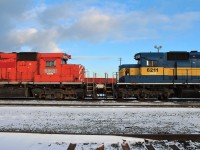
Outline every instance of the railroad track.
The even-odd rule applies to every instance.
[[[106,144],[106,147],[103,142],[103,144],[94,144],[94,147],[92,144],[88,143],[70,143],[68,146],[67,150],[75,150],[77,146],[78,147],[83,149],[87,148],[87,149],[92,147],[93,148],[97,150],[103,150],[107,147],[109,148],[119,150],[117,149],[127,150],[136,149],[134,150],[139,150],[143,149],[148,150],[165,149],[177,150],[190,149],[200,149],[200,143],[198,143],[190,141],[166,141],[168,140],[162,141],[151,141],[145,140],[145,142],[127,143],[128,142],[118,143]]]
[[[147,98],[139,100],[137,100],[137,99],[133,97],[133,98],[117,99],[115,99],[111,97],[107,98],[103,97],[98,97],[97,99],[93,99],[89,97],[87,97],[83,99],[78,99],[70,98],[61,100],[59,99],[39,99],[32,97],[0,97],[0,100],[33,100],[44,101],[42,100],[49,101],[53,101],[51,100],[58,101],[99,101],[103,100],[108,101],[117,101],[121,102],[126,101],[142,101],[140,102],[156,101],[171,102],[182,101],[180,102],[191,101],[200,101],[200,98],[171,98],[167,99],[159,100],[155,98]]]
[[[83,149],[94,149],[98,150],[111,149],[117,149],[115,150],[121,149],[125,150],[136,149],[136,150],[143,149],[149,150],[164,149],[180,150],[189,149],[200,149],[200,134],[113,134],[115,135],[110,135],[108,136],[118,136],[122,137],[122,142],[120,143],[107,143],[106,141],[103,143],[94,142],[92,143],[69,143],[66,145],[66,149],[68,150]],[[137,138],[141,138],[140,142],[133,142],[134,140],[131,142],[127,140],[124,140],[123,139],[124,136],[124,139],[127,139],[127,137]],[[53,134],[49,132],[44,132],[46,133],[40,133],[43,134]],[[99,139],[100,138],[108,135],[103,135],[99,135]],[[19,132],[22,133],[33,133],[31,132]],[[15,131],[16,133],[20,131]],[[80,135],[78,134],[73,134],[76,135]],[[57,133],[60,134],[62,133]]]
[[[101,100],[95,101],[97,100],[78,101],[74,100],[70,101],[65,101],[47,100],[49,101],[43,100],[17,100],[19,99],[13,100],[13,99],[11,100],[0,100],[0,106],[42,106],[91,106],[96,107],[100,106],[104,107],[112,107],[116,106],[116,107],[120,106],[131,107],[191,107],[200,108],[200,101],[184,101],[186,102],[180,101],[169,102],[157,101],[148,101],[144,102],[134,101],[121,101],[105,100]]]
[[[120,136],[125,137],[136,138],[147,139],[147,141],[161,141],[165,140],[170,141],[188,141],[199,142],[200,145],[200,134],[88,134],[89,137],[89,135],[102,136]],[[11,133],[31,133],[48,134],[55,134],[62,135],[60,134],[67,135],[84,135],[82,134],[74,133],[62,132],[46,131],[40,132],[42,131],[23,130],[18,130],[18,129],[16,130],[12,130],[0,131],[0,134],[2,132]]]
[[[144,149],[148,150],[165,149],[177,150],[190,149],[200,149],[200,135],[176,135],[160,135],[146,134],[142,134],[140,135],[123,135],[126,136],[142,138],[147,139],[143,141],[145,142],[139,142],[131,143],[125,140],[124,139],[123,143],[110,143],[110,148],[115,149],[120,149],[124,150],[137,149],[135,150]],[[75,150],[77,146],[78,147],[81,147],[83,150],[86,145],[88,149],[88,145],[93,148],[96,146],[95,150],[104,150],[105,148],[105,144],[104,143],[100,144],[99,145],[95,143],[97,145],[93,146],[89,143],[70,143],[68,146],[67,150]],[[107,148],[108,146],[108,144],[106,144]]]

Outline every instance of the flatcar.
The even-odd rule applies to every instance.
[[[151,52],[137,53],[134,57],[138,64],[124,64],[119,66],[119,83],[117,83],[116,93],[115,97],[120,97],[125,98],[134,97],[138,99],[150,98],[167,99],[173,97],[181,98],[194,97],[200,97],[200,52],[194,51],[189,52],[183,51],[173,51],[169,52]]]

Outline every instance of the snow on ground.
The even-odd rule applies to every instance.
[[[36,150],[34,149],[41,150],[66,150],[69,146],[70,143],[76,143],[77,145],[76,150],[80,150],[84,149],[86,150],[91,149],[95,149],[101,145],[104,144],[106,149],[110,150],[112,147],[113,142],[115,144],[123,143],[124,140],[129,143],[133,144],[137,142],[144,142],[144,140],[143,139],[114,136],[96,136],[92,135],[88,136],[82,135],[65,135],[45,134],[35,134],[15,133],[0,133],[0,149],[3,150],[9,150],[13,149],[18,150]]]
[[[73,133],[84,134],[149,134],[155,133],[162,134],[186,134],[200,134],[200,108],[143,108],[110,107],[112,108],[106,107],[41,107],[5,107],[0,107],[0,131],[39,132],[62,133],[75,134]]]

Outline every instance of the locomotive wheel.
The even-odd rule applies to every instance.
[[[45,100],[49,100],[52,99],[52,95],[48,94],[47,94],[45,95],[44,96]]]
[[[97,99],[97,97],[96,93],[93,93],[92,96],[93,99]]]
[[[63,94],[61,93],[55,93],[54,96],[55,94],[55,99],[56,99],[60,100],[64,98]]]
[[[123,92],[122,94],[122,99],[126,98],[125,97],[125,94]]]
[[[158,98],[158,100],[168,100],[168,98],[169,98],[167,94],[162,94],[164,95],[159,95]]]
[[[137,95],[134,97],[138,100],[144,100],[145,99],[145,95],[144,94],[142,95]]]
[[[158,98],[158,100],[164,100],[164,96],[163,95],[159,95]]]
[[[118,99],[118,94],[114,93],[116,94],[113,95],[114,99]]]
[[[45,94],[41,94],[40,97],[40,99],[46,99],[46,95]]]
[[[169,96],[167,95],[163,95],[163,99],[166,100],[168,100]]]
[[[84,98],[84,93],[78,93],[77,96],[78,99],[83,100]]]
[[[137,96],[136,99],[139,100],[144,100],[144,98],[140,96]]]

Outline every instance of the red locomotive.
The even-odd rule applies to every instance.
[[[96,83],[101,84],[105,82],[110,83],[112,80],[113,84],[116,81],[110,79],[104,80],[101,78],[95,79],[95,84],[93,79],[90,78],[86,79],[85,76],[85,70],[84,66],[77,64],[67,64],[68,59],[72,59],[70,55],[62,53],[48,53],[26,52],[21,52],[19,53],[0,53],[0,97],[32,97],[49,99],[80,98],[84,98],[88,95],[92,96],[93,98],[97,97],[99,86],[96,87]],[[105,83],[100,89],[101,92],[106,90]]]
[[[24,97],[24,96],[28,97],[32,96],[42,98],[59,98],[67,97],[76,95],[82,95],[83,91],[82,87],[82,83],[84,80],[84,73],[85,71],[84,66],[76,64],[67,64],[67,61],[72,57],[70,55],[62,53],[47,53],[25,52],[18,53],[0,53],[0,93],[1,97]]]

